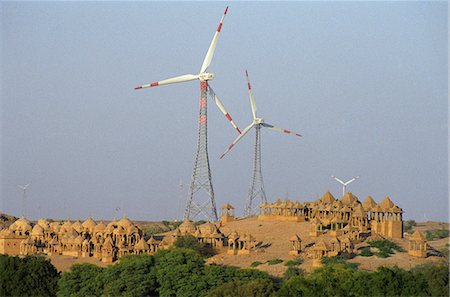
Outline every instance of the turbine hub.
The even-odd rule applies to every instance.
[[[255,121],[255,124],[260,124],[264,123],[264,119],[262,118],[257,118],[253,121]]]
[[[215,76],[214,73],[213,73],[204,72],[199,74],[199,79],[200,81],[204,81],[213,80]]]

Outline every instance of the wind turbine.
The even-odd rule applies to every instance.
[[[334,176],[330,176],[333,178],[337,181],[343,185],[342,192],[343,194],[342,195],[344,196],[346,192],[346,186],[354,181],[360,177],[358,176],[357,176],[351,179],[346,182],[344,182],[340,179]]]
[[[25,211],[26,195],[26,191],[29,186],[30,186],[30,182],[29,184],[23,185],[25,186],[19,185],[16,186],[20,188],[20,190],[21,188],[23,192],[22,199],[22,217],[25,217]]]
[[[221,160],[235,145],[241,139],[254,127],[256,132],[255,135],[254,158],[253,163],[253,175],[251,184],[249,190],[245,211],[245,215],[250,216],[253,211],[252,204],[253,200],[259,196],[262,203],[267,202],[267,199],[265,193],[262,173],[261,168],[261,144],[260,131],[261,127],[269,128],[269,129],[301,137],[302,135],[293,132],[285,129],[278,128],[270,124],[265,122],[263,118],[257,117],[257,108],[254,100],[247,70],[246,72],[247,83],[253,119],[250,125],[246,127],[243,131],[233,142],[222,155]]]
[[[199,99],[200,110],[198,118],[198,137],[196,158],[194,164],[192,177],[184,217],[186,220],[196,216],[202,212],[208,219],[218,220],[217,211],[214,196],[207,147],[207,93],[209,93],[220,110],[225,116],[240,135],[241,132],[211,87],[208,82],[215,77],[214,73],[207,72],[212,60],[223,23],[228,8],[227,6],[217,28],[202,65],[198,74],[187,74],[139,86],[135,90],[194,80],[200,80],[200,101]],[[206,201],[200,199],[200,195],[199,190],[204,190],[207,195]],[[194,202],[194,195],[198,198]]]

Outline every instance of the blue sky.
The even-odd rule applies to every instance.
[[[183,212],[196,146],[199,87],[195,81],[134,92],[135,86],[187,73],[197,73],[227,3],[220,2],[1,2],[2,119],[1,211],[16,215],[21,213],[21,191],[15,185],[31,182],[26,212],[29,217],[112,219],[116,206],[131,219],[155,220],[180,218]],[[262,132],[262,157],[266,194],[271,201],[278,197],[306,201],[314,200],[329,190],[338,198],[342,189],[330,176],[335,175],[343,179],[362,176],[347,189],[363,200],[370,194],[378,203],[387,195],[404,210],[406,218],[448,221],[448,8],[446,2],[231,2],[210,70],[217,75],[211,84],[238,125],[243,128],[252,121],[244,70],[248,68],[259,115],[272,124],[301,133],[301,139],[270,131]],[[213,181],[218,206],[230,201],[242,214],[251,177],[253,131],[222,160],[218,157],[237,135],[213,103],[209,101],[209,150]],[[181,178],[185,185],[182,196],[178,185]]]

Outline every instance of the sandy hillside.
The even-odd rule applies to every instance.
[[[221,253],[208,260],[208,263],[213,263],[248,268],[252,262],[257,261],[265,263],[268,260],[278,258],[284,260],[283,263],[272,265],[265,264],[258,266],[258,269],[266,271],[275,276],[281,276],[287,268],[284,264],[295,257],[288,255],[288,246],[289,240],[292,235],[297,234],[302,238],[302,247],[308,246],[317,240],[317,238],[311,238],[308,234],[311,229],[311,224],[303,222],[302,223],[280,222],[258,222],[256,217],[252,217],[225,224],[221,229],[223,233],[227,235],[235,230],[241,235],[245,233],[253,235],[260,244],[258,251],[249,255],[230,256],[225,253]],[[409,256],[407,252],[396,253],[388,258],[379,258],[375,256],[369,257],[364,257],[358,256],[348,262],[358,263],[361,269],[375,270],[378,266],[392,266],[396,265],[402,268],[408,269],[417,265],[428,263],[435,263],[445,261],[442,257],[431,256],[425,259],[421,259]],[[449,223],[426,222],[428,223],[418,223],[417,228],[423,232],[427,230],[436,229],[449,228]],[[446,246],[450,239],[447,238],[428,242],[430,246],[435,249],[439,249]],[[299,267],[307,271],[312,270],[312,261],[303,256],[304,262]],[[405,238],[400,240],[393,240],[399,245],[407,251],[408,247],[408,240]]]

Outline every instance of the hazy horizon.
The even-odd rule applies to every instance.
[[[244,72],[248,68],[259,115],[273,125],[300,133],[304,137],[298,138],[273,131],[262,131],[262,168],[268,201],[283,198],[312,202],[329,190],[338,199],[341,195],[341,187],[330,175],[346,180],[358,175],[359,179],[347,187],[362,201],[370,194],[378,204],[388,195],[403,210],[405,219],[448,221],[448,2],[427,2],[75,2],[1,2],[1,180],[1,212],[20,217],[22,192],[16,185],[29,183],[27,217],[34,219],[42,217],[64,219],[113,219],[117,207],[131,219],[155,221],[182,219],[196,151],[199,86],[197,81],[135,91],[135,86],[183,74],[198,72],[225,7],[229,6],[210,71],[216,75],[210,84],[242,131],[252,120]],[[235,206],[238,215],[242,215],[251,178],[254,131],[241,140],[223,160],[218,158],[237,135],[212,100],[208,100],[208,146],[217,209],[228,202]],[[180,178],[185,186],[180,194]]]

